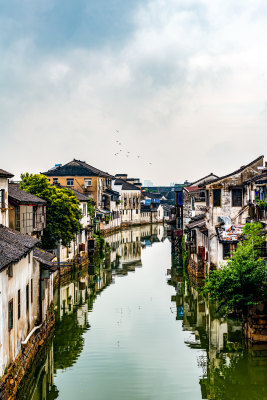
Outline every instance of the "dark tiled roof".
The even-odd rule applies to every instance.
[[[118,196],[119,196],[119,192],[109,189],[107,189],[103,192],[109,195]]]
[[[172,208],[173,207],[168,204],[162,204],[163,209],[166,211],[171,211]]]
[[[191,183],[190,186],[194,186],[199,182],[204,181],[203,183],[205,182],[207,183],[210,182],[209,183],[213,181],[213,179],[209,180],[208,181],[208,182],[206,182],[206,181],[207,179],[212,177],[213,176],[215,181],[216,180],[219,178],[217,175],[216,175],[212,173],[210,173],[210,174],[204,177],[199,179],[194,182]]]
[[[175,191],[171,191],[165,194],[165,198],[169,200],[176,200],[176,193]]]
[[[189,222],[188,226],[187,224],[186,227],[186,228],[190,230],[190,229],[197,228],[202,228],[206,227],[206,223],[205,219],[200,219],[200,220]]]
[[[52,186],[54,186],[59,189],[66,189],[71,190],[76,197],[80,202],[89,202],[89,197],[80,192],[76,190],[71,187],[65,186],[58,183],[53,183]]]
[[[8,186],[8,194],[9,200],[14,201],[19,204],[23,204],[28,205],[26,204],[41,205],[45,205],[46,201],[38,197],[19,188],[19,185],[17,184],[10,183]]]
[[[151,207],[148,205],[141,204],[141,212],[151,212]]]
[[[51,170],[46,171],[48,172],[43,172],[44,175],[49,176],[53,176],[57,177],[62,176],[68,176],[72,177],[77,176],[82,176],[89,177],[94,176],[103,177],[107,178],[114,179],[114,177],[106,172],[104,172],[82,161],[74,159],[74,160],[62,166],[60,166]]]
[[[267,170],[265,173],[265,171],[261,173],[262,174],[257,175],[250,179],[244,182],[243,181],[243,185],[253,182],[259,182],[264,181],[261,183],[265,183],[265,182],[267,178]]]
[[[80,202],[89,202],[89,197],[79,192],[74,189],[69,187],[61,186],[62,187],[66,188],[71,190]]]
[[[0,169],[0,177],[6,178],[10,178],[14,177],[14,175],[2,169]]]
[[[114,183],[116,185],[120,185],[122,186],[122,190],[136,190],[140,191],[140,188],[134,185],[129,183],[122,179],[116,179]]]
[[[207,214],[203,213],[198,215],[197,215],[193,217],[191,217],[191,221],[189,222],[193,221],[197,221],[202,219],[206,217],[204,216]]]
[[[51,253],[45,251],[38,248],[35,248],[33,252],[33,254],[34,258],[45,266],[48,267],[53,267],[54,265],[52,262],[53,258],[56,256]]]
[[[226,178],[237,174],[242,172],[243,171],[247,168],[251,166],[255,163],[261,160],[262,159],[263,161],[264,155],[260,156],[248,164],[241,167],[233,172],[226,175],[222,176],[215,180],[211,182],[208,182],[207,185],[211,184],[215,182],[221,181],[221,180]]]
[[[160,199],[164,196],[163,195],[159,193],[155,193],[145,192],[146,191],[142,192],[142,195],[145,197],[147,197],[151,199]]]
[[[17,263],[21,259],[27,255],[40,241],[32,236],[22,234],[19,232],[6,227],[0,224],[0,270],[2,270],[11,264]]]

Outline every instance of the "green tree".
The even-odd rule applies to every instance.
[[[91,218],[94,218],[95,212],[94,202],[92,198],[89,198],[88,204],[87,207],[88,214],[89,214]]]
[[[42,244],[44,248],[49,249],[55,248],[58,241],[61,241],[64,246],[67,246],[73,238],[81,229],[80,220],[82,216],[82,213],[79,207],[80,203],[72,191],[66,188],[58,188],[54,186],[51,186],[46,176],[39,174],[32,174],[26,173],[21,175],[21,179],[20,188],[41,198],[47,202],[46,209],[46,226],[42,239]]]
[[[211,300],[216,300],[219,308],[226,312],[237,309],[245,311],[247,306],[260,303],[267,300],[267,268],[264,259],[260,257],[260,247],[262,247],[265,241],[264,235],[262,232],[261,224],[257,223],[246,224],[243,231],[244,237],[242,242],[238,244],[237,249],[232,258],[228,260],[227,264],[220,269],[211,272],[205,281],[205,285],[203,290],[205,294],[210,296]]]

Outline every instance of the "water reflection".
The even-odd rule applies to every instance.
[[[191,334],[184,342],[189,348],[201,350],[196,360],[202,371],[199,382],[201,389],[202,399],[230,400],[243,399],[267,399],[267,344],[255,345],[249,345],[245,343],[242,334],[242,322],[237,319],[225,318],[217,313],[215,305],[208,302],[202,297],[200,289],[201,283],[188,278],[175,260],[174,268],[172,268],[171,278],[168,283],[176,287],[176,295],[171,297],[175,305],[176,319],[182,321],[183,330]]]
[[[247,348],[242,341],[242,326],[240,321],[232,319],[227,320],[216,313],[215,307],[204,300],[199,291],[199,282],[189,280],[183,269],[180,256],[171,256],[171,249],[163,226],[135,227],[107,238],[111,251],[99,265],[91,264],[88,271],[84,271],[77,276],[65,278],[55,290],[54,297],[56,312],[56,330],[53,340],[45,351],[30,383],[22,389],[17,398],[30,400],[79,399],[103,400],[107,398],[128,400],[172,400],[180,398],[184,400],[214,399],[219,400],[248,400],[267,399],[267,346],[255,346]],[[171,276],[166,276],[167,269],[171,269]]]
[[[62,278],[58,285],[54,290],[54,296],[53,300],[55,305],[56,319],[56,330],[52,341],[47,347],[35,371],[33,379],[33,386],[25,385],[17,395],[17,399],[38,400],[53,400],[58,398],[59,392],[54,383],[54,377],[58,370],[65,370],[73,366],[78,359],[84,347],[84,332],[90,329],[90,325],[88,321],[88,315],[93,309],[93,305],[96,297],[113,282],[115,276],[127,275],[130,272],[134,272],[136,267],[142,267],[141,254],[141,250],[148,246],[152,246],[153,243],[163,241],[166,237],[166,229],[161,225],[136,227],[113,234],[106,238],[106,242],[110,245],[110,251],[106,256],[104,260],[97,266],[91,261],[88,271],[81,271],[78,276],[72,275]]]

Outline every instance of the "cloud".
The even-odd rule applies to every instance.
[[[156,0],[123,3],[121,20],[118,11],[122,3],[114,0],[110,4],[114,20],[110,29],[101,24],[110,21],[103,2],[93,8],[92,3],[68,1],[66,6],[52,0],[48,2],[28,2],[21,23],[14,11],[7,13],[2,23],[10,28],[7,34],[9,46],[2,42],[3,60],[0,67],[1,85],[0,103],[1,109],[0,135],[4,137],[3,167],[16,173],[27,170],[42,171],[57,162],[66,162],[74,157],[84,159],[88,162],[112,173],[123,170],[143,179],[150,178],[155,182],[164,183],[195,179],[211,170],[218,175],[233,169],[262,153],[265,142],[266,120],[262,114],[266,101],[266,5],[260,1],[209,1]],[[122,143],[123,155],[113,156],[118,151],[117,136]],[[227,143],[232,151],[220,151],[220,143]],[[218,149],[220,162],[216,164],[213,149]],[[12,27],[20,25],[19,35],[15,35]],[[131,152],[131,157],[125,157],[126,150]],[[92,44],[93,37],[98,37],[96,44]],[[41,27],[36,26],[41,20]]]

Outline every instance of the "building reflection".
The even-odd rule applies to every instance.
[[[267,381],[266,377],[267,357],[267,344],[257,345],[247,347],[242,338],[242,323],[239,319],[226,318],[216,312],[216,307],[205,300],[201,294],[200,288],[201,282],[191,282],[182,270],[175,266],[171,271],[169,283],[176,288],[176,295],[172,297],[173,305],[171,309],[176,315],[176,319],[182,321],[183,330],[190,334],[185,343],[188,347],[199,350],[197,358],[197,364],[201,369],[200,386],[203,399],[229,400],[242,399],[267,399]]]
[[[35,370],[32,383],[19,392],[17,399],[38,400],[53,400],[58,398],[58,391],[53,382],[53,377],[56,372],[73,366],[79,358],[84,346],[84,332],[90,328],[89,319],[96,297],[113,282],[116,275],[126,275],[130,272],[134,272],[136,268],[142,267],[141,252],[142,248],[164,240],[166,237],[166,233],[162,225],[154,226],[141,226],[122,231],[109,236],[105,239],[111,249],[104,260],[100,260],[96,265],[92,259],[87,270],[80,272],[76,276],[68,275],[60,280],[54,290],[54,301],[56,316],[56,328],[54,336]]]

